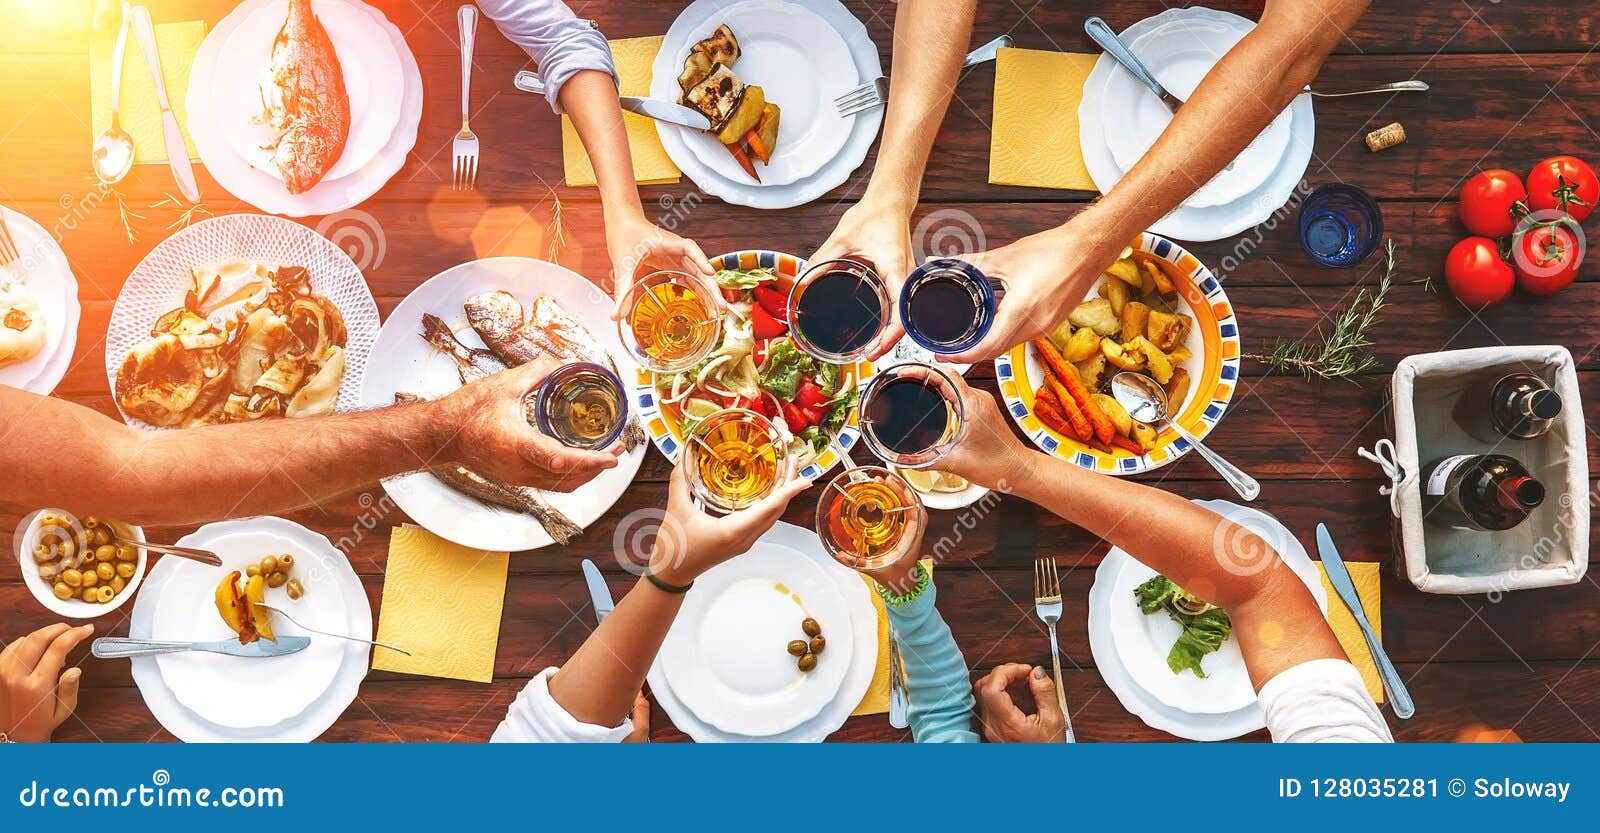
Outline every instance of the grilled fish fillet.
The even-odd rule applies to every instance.
[[[312,10],[311,0],[289,0],[288,16],[273,44],[270,67],[270,88],[267,93],[265,118],[276,134],[274,161],[290,194],[300,194],[314,187],[338,160],[343,151],[351,124],[350,105],[341,69],[330,37]]]
[[[507,365],[489,350],[470,347],[460,342],[450,327],[441,319],[431,314],[423,314],[421,336],[434,348],[452,359],[456,365],[462,382],[469,383],[507,369]]]

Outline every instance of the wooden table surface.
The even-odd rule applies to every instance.
[[[1424,95],[1320,100],[1308,184],[1348,181],[1377,194],[1400,260],[1399,278],[1375,335],[1379,368],[1355,382],[1308,382],[1250,362],[1212,445],[1264,482],[1259,506],[1289,525],[1309,547],[1316,522],[1330,524],[1347,558],[1393,563],[1391,525],[1377,470],[1354,453],[1386,435],[1388,374],[1403,355],[1449,348],[1533,343],[1566,345],[1577,358],[1586,407],[1600,407],[1599,286],[1590,272],[1556,300],[1519,297],[1477,316],[1422,284],[1461,235],[1452,197],[1462,178],[1483,166],[1525,171],[1543,156],[1566,152],[1594,157],[1600,61],[1592,57],[1600,7],[1571,0],[1376,3],[1324,67],[1318,86],[1353,87],[1417,77],[1434,86]],[[567,230],[559,262],[591,277],[607,271],[595,192],[563,186],[558,122],[542,101],[511,89],[511,76],[531,63],[486,23],[479,27],[473,122],[484,148],[477,193],[450,191],[450,150],[458,91],[454,2],[378,0],[417,56],[427,93],[418,141],[406,164],[378,195],[332,223],[332,236],[366,222],[378,243],[354,252],[384,313],[424,279],[467,259],[496,255],[544,256],[556,199]],[[122,185],[127,204],[141,215],[136,243],[125,239],[114,202],[98,195],[88,166],[90,95],[86,0],[8,5],[0,35],[0,198],[57,235],[79,280],[83,312],[74,364],[55,394],[112,415],[102,346],[110,309],[130,270],[167,232],[175,212],[151,205],[174,188],[165,166],[142,166]],[[1499,600],[1422,594],[1384,569],[1383,614],[1386,646],[1416,698],[1417,717],[1390,723],[1401,741],[1450,741],[1484,728],[1511,729],[1528,741],[1600,740],[1600,587],[1592,576],[1573,586],[1511,594]],[[528,676],[569,657],[592,629],[592,613],[578,567],[584,557],[603,565],[619,595],[629,582],[609,554],[617,521],[636,509],[663,504],[667,462],[652,450],[631,490],[573,545],[513,556],[493,683],[487,685],[372,672],[355,702],[323,738],[338,741],[485,741]],[[938,571],[942,609],[975,677],[1004,662],[1048,663],[1048,647],[1031,605],[1031,560],[1052,553],[1064,566],[1066,610],[1060,641],[1075,725],[1082,741],[1169,740],[1123,709],[1095,669],[1086,634],[1086,596],[1105,544],[1020,500],[1008,499],[964,537],[955,557]],[[1091,194],[987,185],[993,69],[969,72],[937,137],[918,215],[996,246],[1060,221],[1080,209]],[[1376,275],[1379,258],[1349,272],[1320,268],[1299,252],[1287,213],[1242,236],[1190,247],[1213,268],[1239,260],[1226,279],[1248,351],[1274,338],[1301,339]],[[690,183],[642,189],[648,214],[680,216],[678,228],[712,253],[756,246],[808,255],[863,188],[871,156],[846,184],[810,205],[770,214],[699,197]],[[1081,23],[1099,13],[1117,30],[1165,8],[1158,0],[1094,4],[982,2],[972,45],[1009,32],[1022,47],[1093,51]],[[59,740],[171,740],[145,707],[125,663],[88,661],[79,713],[58,732]],[[406,518],[376,510],[383,493],[375,483],[358,493],[287,516],[333,539],[357,540],[348,552],[376,611],[380,602],[389,529]],[[613,38],[661,34],[683,3],[593,0],[573,4]],[[15,562],[0,558],[0,638],[13,638],[53,620],[22,586]],[[1192,455],[1143,479],[1191,498],[1229,498],[1230,490]],[[156,22],[200,18],[214,24],[233,4],[197,0],[151,1]],[[889,62],[893,4],[847,0]],[[834,738],[861,741],[908,740],[880,715],[851,719]],[[1408,143],[1376,155],[1362,145],[1365,132],[1395,119],[1405,123]],[[200,168],[204,207],[218,214],[253,210],[231,198]],[[5,483],[0,524],[9,528],[28,509],[27,484]],[[683,740],[658,707],[651,723],[655,739]],[[954,530],[957,513],[934,513],[929,539]],[[1211,0],[1211,5],[1256,18],[1261,3]],[[786,519],[809,527],[813,502],[802,497]],[[126,633],[127,607],[102,621],[111,633]],[[992,366],[981,365],[970,376],[992,390]],[[173,540],[190,529],[151,529],[152,538]]]

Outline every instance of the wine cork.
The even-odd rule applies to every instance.
[[[1377,152],[1403,143],[1406,139],[1404,128],[1399,122],[1394,122],[1367,133],[1365,142],[1371,152]]]

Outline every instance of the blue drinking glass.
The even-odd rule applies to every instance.
[[[899,314],[908,334],[917,345],[938,355],[956,354],[972,348],[984,338],[995,320],[998,303],[998,293],[988,277],[970,263],[954,258],[935,258],[924,263],[909,276],[900,293]]]
[[[1323,265],[1335,268],[1348,268],[1357,265],[1371,255],[1383,233],[1382,217],[1378,204],[1368,192],[1356,186],[1334,183],[1318,187],[1301,204],[1298,217],[1298,231],[1301,247],[1310,258]]]

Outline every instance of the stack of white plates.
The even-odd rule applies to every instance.
[[[860,703],[873,677],[878,657],[878,620],[867,586],[855,572],[830,559],[813,532],[780,522],[747,553],[714,568],[695,582],[648,676],[651,690],[678,729],[700,742],[818,742],[840,727]],[[826,645],[814,670],[801,673],[786,644],[805,637],[800,624],[808,616],[819,623]]]
[[[148,707],[163,727],[184,742],[309,742],[323,733],[351,705],[368,668],[369,647],[363,644],[309,633],[275,615],[271,622],[277,636],[310,636],[311,644],[301,652],[272,658],[242,658],[202,652],[182,652],[133,659],[133,676]],[[215,588],[228,573],[258,562],[265,555],[293,554],[297,562],[292,574],[305,586],[305,596],[294,602],[278,590],[269,591],[268,602],[287,608],[308,626],[365,640],[372,638],[372,613],[364,588],[343,554],[324,537],[278,517],[259,517],[207,525],[179,541],[177,545],[212,550],[224,560],[220,568],[172,556],[162,557],[147,576],[133,608],[129,634],[132,638],[165,641],[217,641],[235,636],[223,622],[213,602]]]
[[[1315,130],[1310,95],[1300,95],[1237,158],[1169,214],[1151,226],[1150,232],[1182,240],[1207,241],[1235,235],[1265,220],[1288,201],[1304,175],[1311,154]],[[1154,143],[1172,117],[1160,100],[1109,55],[1101,54],[1085,83],[1079,113],[1080,143],[1088,171],[1102,194],[1109,191]],[[1170,92],[1185,101],[1209,71],[1256,24],[1238,15],[1200,7],[1170,9],[1129,26],[1118,36]]]
[[[245,0],[207,35],[197,52],[190,75],[187,99],[189,130],[200,157],[215,179],[233,195],[267,212],[296,217],[334,213],[351,207],[370,197],[397,172],[415,143],[424,92],[418,66],[401,33],[381,12],[357,0],[314,0],[313,9],[332,41],[342,71],[351,112],[351,125],[342,155],[322,181],[304,194],[289,194],[266,146],[272,138],[264,126],[255,122],[262,101],[258,86],[269,64],[272,44],[286,17],[289,0]]]
[[[1102,677],[1125,708],[1153,728],[1190,740],[1215,741],[1237,737],[1263,728],[1266,722],[1235,637],[1230,637],[1218,651],[1203,657],[1204,679],[1188,671],[1174,675],[1165,660],[1182,629],[1163,612],[1146,615],[1137,606],[1133,590],[1157,573],[1116,547],[1099,566],[1090,595],[1088,628],[1092,654]],[[1195,502],[1252,531],[1273,548],[1308,587],[1326,616],[1327,600],[1316,565],[1292,533],[1269,514],[1221,500]],[[1239,567],[1250,570],[1250,562]]]
[[[42,395],[50,394],[65,374],[73,354],[81,309],[77,295],[78,285],[64,254],[54,238],[32,219],[14,210],[0,206],[0,223],[4,223],[20,256],[14,263],[0,267],[0,286],[14,281],[36,300],[45,323],[46,340],[42,349],[29,360],[0,368],[0,384],[27,390]]]
[[[878,52],[864,25],[837,0],[812,0],[802,3],[785,0],[698,0],[683,10],[668,30],[653,65],[651,97],[677,102],[681,91],[677,81],[692,46],[725,24],[735,33],[742,54],[731,68],[745,83],[762,86],[766,100],[781,108],[780,133],[771,162],[755,166],[762,180],[758,183],[741,169],[727,149],[709,134],[660,122],[655,123],[668,157],[703,191],[730,203],[772,210],[806,204],[842,184],[863,161],[882,122],[883,106],[841,117],[833,103],[836,97],[883,74]]]

